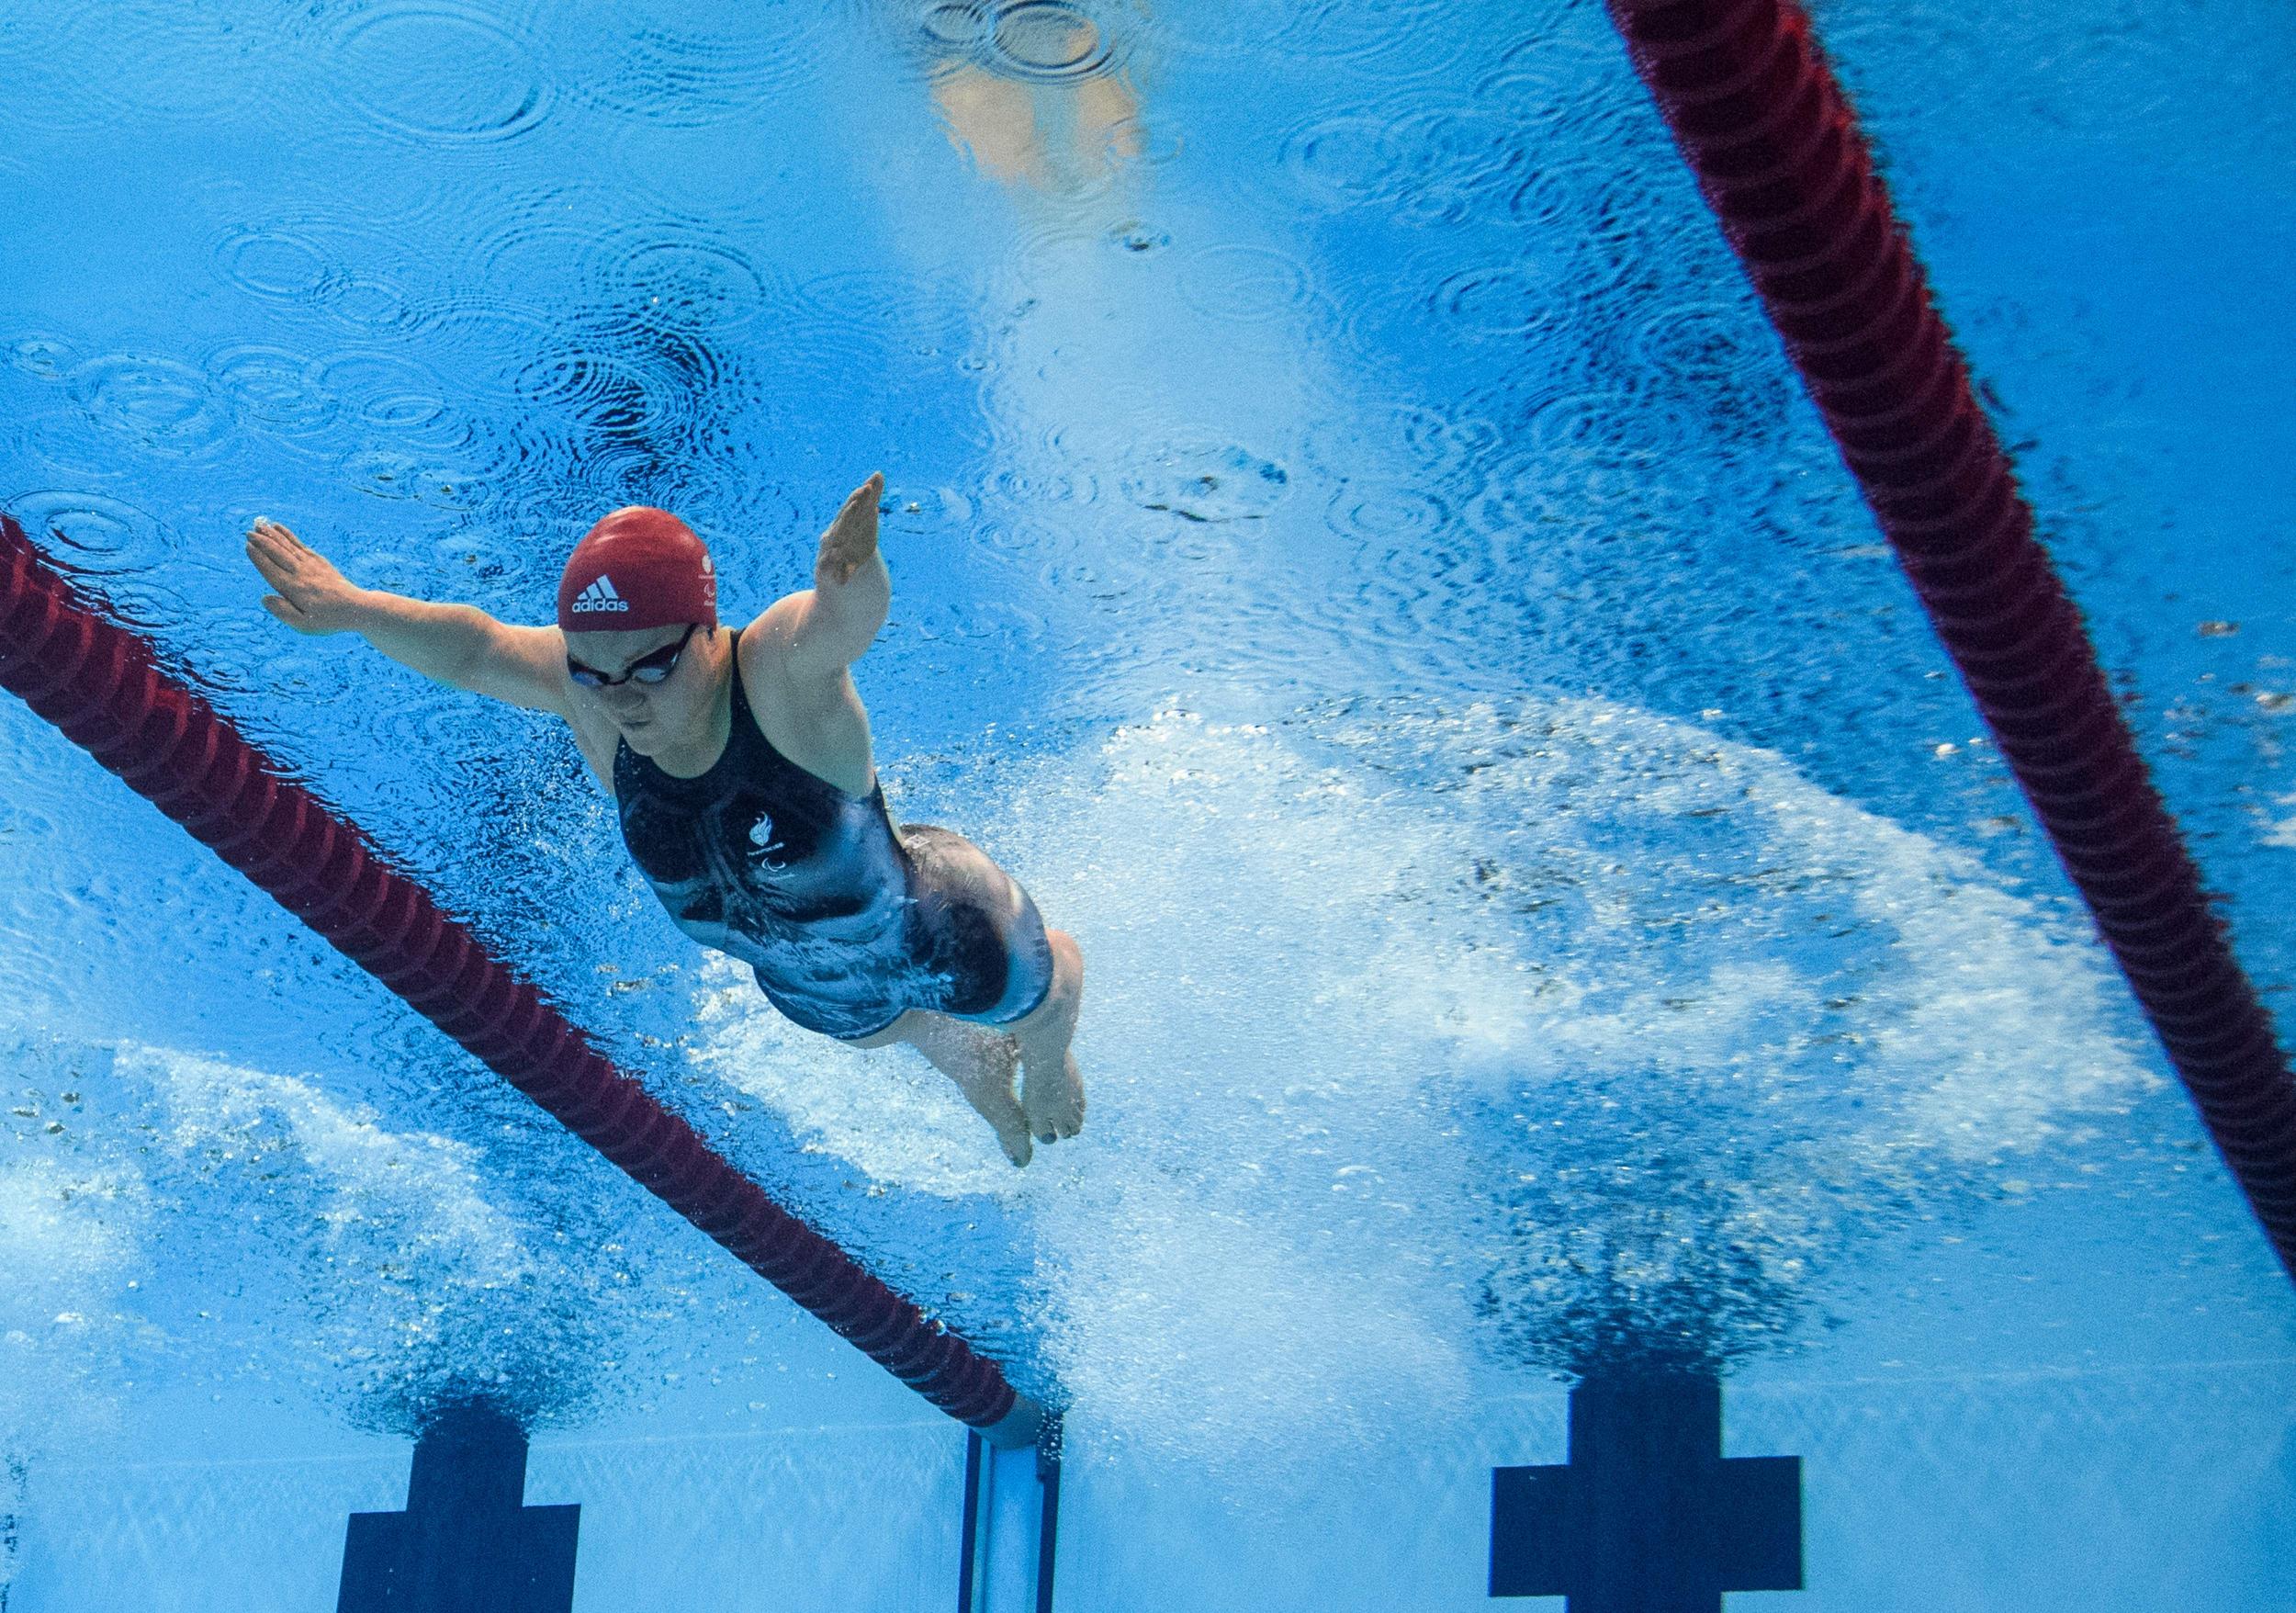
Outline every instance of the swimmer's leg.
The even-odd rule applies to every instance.
[[[863,1049],[905,1043],[917,1049],[933,1066],[951,1078],[970,1103],[993,1127],[1005,1152],[1016,1167],[1026,1167],[1031,1156],[1030,1125],[1015,1093],[1015,1074],[1021,1050],[1013,1036],[941,1014],[908,1010],[887,1029],[849,1043]]]
[[[1019,1045],[1023,1075],[1020,1102],[1030,1135],[1041,1143],[1076,1136],[1081,1129],[1086,1111],[1086,1099],[1079,1069],[1070,1051],[1081,1003],[1083,965],[1079,949],[1070,935],[1055,930],[1046,931],[1053,957],[1052,982],[1042,1004],[1010,1027]]]

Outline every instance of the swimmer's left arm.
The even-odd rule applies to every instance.
[[[814,571],[815,588],[782,600],[768,614],[768,621],[783,634],[787,666],[800,676],[829,677],[839,674],[866,650],[886,621],[890,603],[890,576],[878,547],[878,504],[884,487],[883,474],[874,474],[850,496],[821,538]]]

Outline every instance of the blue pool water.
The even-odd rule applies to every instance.
[[[1068,1414],[1056,1605],[1079,1609],[1486,1607],[1493,1468],[1562,1462],[1569,1384],[1656,1360],[1722,1378],[1727,1452],[1801,1457],[1804,1590],[1735,1594],[1738,1608],[2296,1608],[2296,1303],[2085,920],[1595,6],[1330,3],[390,0],[29,6],[0,6],[0,186],[12,224],[0,318],[0,500],[240,723],[478,928],[736,1161]],[[954,1596],[965,1450],[956,1429],[553,1124],[12,700],[0,701],[0,1606],[9,1613],[328,1607],[351,1514],[402,1505],[410,1438],[440,1403],[484,1395],[532,1427],[527,1502],[582,1506],[577,1607],[912,1608]],[[2140,739],[2268,1004],[2296,985],[2296,624],[2290,545],[2290,16],[2265,0],[2028,0],[1995,8],[1835,0],[1813,7]],[[545,621],[565,549],[607,507],[663,503],[711,539],[735,620],[804,583],[820,525],[879,468],[895,614],[858,673],[895,811],[974,834],[1086,949],[1087,1129],[1019,1174],[939,1077],[800,1033],[665,922],[556,721],[430,687],[349,639],[299,639],[264,615],[239,536],[257,514],[288,523],[363,583]]]

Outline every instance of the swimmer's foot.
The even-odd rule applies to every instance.
[[[1054,958],[1053,983],[1044,1003],[1015,1029],[1022,1063],[1021,1106],[1034,1141],[1048,1143],[1078,1135],[1085,1117],[1086,1099],[1079,1068],[1070,1051],[1081,1002],[1082,960],[1073,939],[1058,931],[1049,932]]]
[[[978,1094],[969,1086],[963,1092],[986,1122],[996,1129],[996,1141],[1016,1167],[1028,1164],[1037,1148],[1029,1138],[1029,1116],[1013,1094],[1013,1044],[1004,1035],[996,1040],[1008,1048],[1004,1064],[1004,1077],[985,1083]]]
[[[1078,1066],[1072,1054],[1063,1054],[1057,1076],[1048,1079],[1041,1075],[1043,1061],[1031,1061],[1025,1068],[1020,1105],[1025,1114],[1028,1131],[1037,1141],[1051,1142],[1078,1135],[1085,1117],[1086,1099]]]
[[[1008,1086],[1002,1104],[993,1109],[976,1103],[975,1107],[991,1124],[1004,1151],[1015,1167],[1026,1167],[1032,1157],[1033,1146],[1030,1124],[1020,1105],[1013,1099]]]
[[[1015,1093],[1015,1076],[1020,1055],[1014,1037],[931,1013],[916,1015],[903,1026],[904,1036],[938,1069],[951,1077],[969,1102],[992,1126],[1002,1147],[1015,1167],[1027,1167],[1032,1156],[1031,1127]]]
[[[1021,1103],[1016,1099],[1014,1078],[1019,1053],[1012,1037],[966,1027],[975,1034],[965,1038],[963,1072],[949,1071],[970,1103],[991,1124],[1004,1151],[1016,1167],[1026,1167],[1032,1156],[1031,1127]]]

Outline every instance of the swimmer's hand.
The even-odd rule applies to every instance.
[[[302,634],[317,636],[360,628],[366,592],[349,582],[332,563],[307,546],[287,527],[264,518],[256,518],[246,537],[246,556],[275,592],[261,602],[271,615]]]
[[[878,554],[879,502],[884,490],[883,473],[875,473],[851,493],[821,537],[814,575],[816,587],[827,592],[842,588]]]

